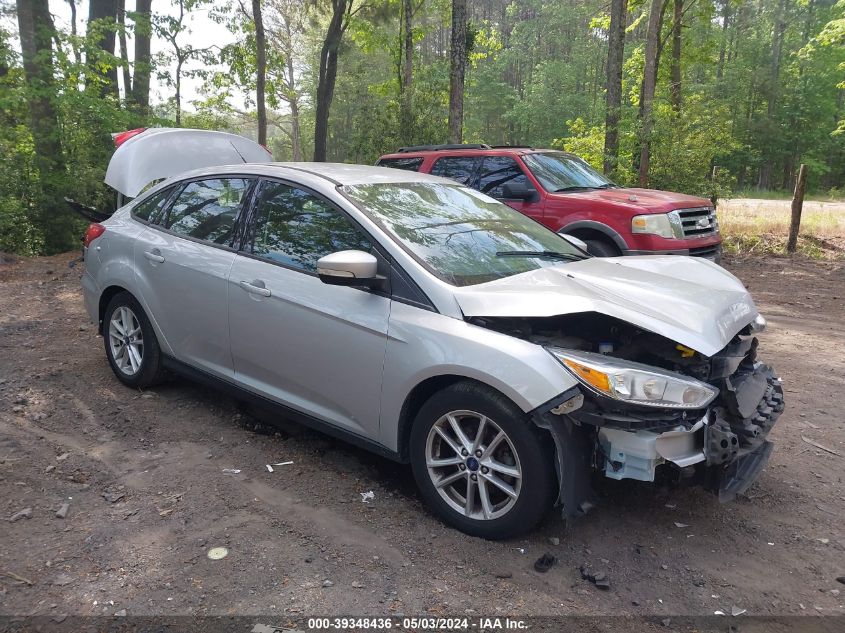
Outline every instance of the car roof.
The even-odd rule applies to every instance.
[[[470,146],[463,148],[459,146],[439,148],[435,147],[427,148],[401,148],[396,152],[381,155],[380,159],[420,158],[431,155],[464,157],[469,156],[488,156],[521,155],[552,152],[569,154],[565,151],[549,148],[536,148],[524,146],[497,146],[482,148]]]
[[[306,174],[327,181],[336,186],[373,184],[428,182],[455,185],[455,181],[449,179],[422,173],[385,167],[340,163],[308,162],[275,162],[273,163],[250,163],[214,166],[189,171],[175,175],[169,182],[226,174],[250,174],[269,177],[295,177],[296,173]]]

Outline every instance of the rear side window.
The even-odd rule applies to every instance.
[[[377,163],[378,166],[405,170],[410,171],[418,171],[423,162],[423,158],[412,158],[394,158],[380,159]]]
[[[227,246],[231,241],[242,200],[250,184],[250,180],[239,178],[218,178],[191,182],[187,185],[177,197],[169,211],[167,228],[173,232],[197,239]]]
[[[514,159],[506,156],[493,156],[484,159],[478,185],[480,191],[495,198],[504,198],[503,185],[507,184],[528,186],[529,182],[526,176]]]
[[[163,217],[163,212],[167,201],[173,191],[173,186],[159,192],[151,196],[134,207],[131,212],[134,217],[140,220],[154,224],[160,223]]]
[[[252,238],[252,254],[302,271],[315,273],[318,259],[331,253],[344,250],[358,250],[369,252],[373,249],[372,242],[349,219],[326,201],[304,190],[281,183],[266,181],[261,188]]]
[[[432,169],[431,174],[444,177],[449,178],[463,184],[472,186],[473,177],[478,163],[478,159],[471,157],[444,157],[437,160]]]

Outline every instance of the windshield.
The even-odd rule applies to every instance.
[[[545,189],[550,192],[555,192],[580,189],[609,188],[615,185],[580,158],[560,152],[546,152],[522,155],[522,160]]]
[[[459,185],[420,182],[416,183],[368,184],[342,187],[341,191],[385,230],[431,272],[448,283],[457,286],[466,286],[486,282],[584,257],[583,253],[555,233],[507,206],[475,190]]]

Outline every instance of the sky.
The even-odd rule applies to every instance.
[[[224,25],[218,24],[209,18],[207,9],[200,9],[189,14],[186,19],[190,31],[180,35],[180,42],[190,43],[198,47],[207,46],[210,41],[222,47],[234,41],[234,37]],[[70,30],[71,13],[68,0],[49,0],[49,5],[57,28]],[[183,76],[182,83],[182,97],[183,109],[189,110],[191,101],[201,98],[199,91],[203,80]],[[151,79],[151,103],[160,103],[172,96],[172,90],[157,79],[154,73]],[[84,34],[89,9],[87,0],[76,0],[77,10],[77,31]],[[178,11],[169,0],[152,0],[152,11],[159,13],[167,12],[178,17]],[[167,43],[160,39],[153,37],[151,45],[153,55],[167,50]],[[134,44],[130,28],[127,33],[130,61],[134,53]],[[13,19],[6,24],[13,33],[17,33],[17,22]],[[127,12],[135,9],[135,0],[126,0]],[[118,80],[123,92],[122,75],[119,71]]]

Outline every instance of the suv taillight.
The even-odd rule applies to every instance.
[[[103,225],[96,223],[91,223],[85,232],[82,241],[85,248],[89,247],[92,241],[99,237],[104,233],[106,229]]]

